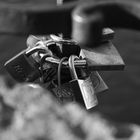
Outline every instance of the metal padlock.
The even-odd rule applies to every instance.
[[[83,79],[79,79],[77,75],[76,70],[74,66],[74,60],[77,59],[77,56],[73,55],[71,55],[69,59],[69,67],[72,79],[70,82],[69,82],[74,93],[75,100],[80,103],[85,105],[87,109],[91,109],[93,107],[97,105],[98,101],[97,100],[97,96],[96,98],[95,92],[92,81],[91,81],[90,77],[85,78]]]
[[[81,69],[81,76],[84,77],[88,77],[89,76],[92,82],[95,93],[96,94],[104,92],[109,89],[108,88],[108,87],[101,77],[99,73],[96,71],[92,71],[92,72],[87,69]]]
[[[62,83],[61,72],[62,63],[69,58],[65,57],[63,57],[60,62],[58,67],[58,71],[57,76],[58,76],[56,81],[54,80],[52,81],[50,89],[57,99],[62,103],[66,103],[71,102],[75,100],[74,97],[74,95],[69,83],[69,82],[66,81],[65,83]]]
[[[75,96],[74,98],[73,90],[71,88],[69,83],[63,83],[61,87],[59,87],[56,83],[52,83],[54,84],[52,89],[51,90],[55,97],[57,98],[60,103],[66,103],[75,101]]]
[[[9,73],[16,81],[21,82],[31,82],[35,80],[40,77],[40,72],[37,64],[35,60],[31,57],[30,56],[36,52],[40,51],[44,51],[45,50],[40,47],[37,47],[33,48],[29,50],[24,50],[15,56],[5,63],[5,67],[6,69]]]
[[[78,43],[71,39],[65,39],[59,36],[54,35],[50,35],[51,39],[57,44],[61,46],[60,48],[61,48],[62,53],[62,57],[68,57],[72,54],[77,55],[80,53],[80,49],[81,50],[79,45],[78,44]]]
[[[91,75],[89,75],[93,84],[93,86],[95,90],[95,92],[96,94],[104,92],[109,89],[108,88],[108,87],[102,78],[97,71],[94,71],[89,74]]]

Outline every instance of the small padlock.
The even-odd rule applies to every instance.
[[[61,72],[62,63],[69,58],[65,57],[63,57],[60,61],[58,68],[57,76],[57,80],[53,80],[51,85],[50,89],[52,92],[61,103],[66,103],[74,101],[74,95],[69,83],[70,82],[65,81],[65,83],[62,83]]]
[[[64,103],[73,102],[75,100],[74,96],[73,91],[71,88],[69,83],[63,83],[61,87],[60,87],[55,83],[53,83],[53,87],[50,88],[52,88],[51,91],[58,100],[60,103]]]
[[[89,74],[91,75],[89,75],[93,84],[94,89],[96,94],[106,92],[104,91],[108,90],[108,87],[102,78],[97,71],[94,71]]]
[[[9,73],[16,81],[21,82],[32,82],[38,78],[40,77],[40,73],[39,68],[35,60],[31,57],[30,56],[34,53],[40,51],[44,51],[44,49],[40,47],[36,47],[32,48],[33,49],[26,51],[28,50],[24,50],[15,56],[5,63],[5,65],[4,65],[6,69]]]
[[[78,58],[77,56],[73,55],[72,54],[69,58],[69,67],[72,79],[70,82],[69,82],[74,93],[75,100],[80,103],[85,105],[87,109],[91,109],[93,107],[97,105],[98,101],[97,100],[97,96],[96,98],[95,92],[92,81],[91,80],[89,76],[83,79],[78,79],[78,78],[75,67],[74,66],[74,60]]]
[[[91,82],[92,80],[93,87],[95,91],[95,94],[101,93],[107,90],[108,90],[108,86],[106,84],[103,80],[99,73],[96,71],[92,71],[92,72],[87,69],[81,69],[81,76],[84,77],[90,76]]]

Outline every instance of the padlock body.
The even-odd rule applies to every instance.
[[[81,68],[81,76],[84,77],[89,77],[91,79],[95,93],[96,94],[101,93],[109,89],[108,88],[108,87],[101,77],[99,73],[97,71],[93,71],[91,72],[88,70],[82,70]]]
[[[25,51],[23,51],[21,52],[11,59],[5,63],[5,67],[6,69],[15,80],[19,82],[31,82],[37,79],[40,75],[39,69],[38,69],[36,65],[35,67],[35,60],[34,62],[33,58],[30,57],[30,58],[26,56]]]
[[[74,95],[69,83],[64,83],[60,86],[62,87],[58,87],[58,86],[54,88],[55,87],[51,88],[51,91],[58,100],[62,103],[66,103],[74,101],[75,99]]]
[[[97,71],[94,71],[90,73],[90,77],[95,91],[95,94],[101,93],[106,91],[107,89],[108,91],[108,87]]]
[[[90,77],[87,78],[83,80],[84,79],[75,79],[71,81],[70,82],[71,87],[74,93],[75,100],[81,104],[86,106],[87,109],[89,109],[97,105],[98,103],[95,93],[92,82],[90,78]]]

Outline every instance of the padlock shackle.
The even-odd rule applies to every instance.
[[[61,89],[61,73],[62,65],[65,60],[68,60],[68,57],[63,57],[60,61],[60,62],[58,66],[57,77],[58,75],[58,85]]]
[[[68,62],[69,66],[69,68],[71,75],[72,79],[78,79],[78,77],[76,73],[76,70],[74,64],[74,60],[79,58],[77,57],[79,56],[73,55],[72,54],[69,58]]]
[[[50,36],[52,40],[56,43],[61,44],[66,44],[70,45],[68,44],[73,45],[77,45],[79,44],[75,41],[71,39],[64,39],[60,37],[53,34],[50,35]]]
[[[39,47],[34,47],[26,51],[26,53],[25,53],[27,57],[28,57],[33,54],[37,52],[44,52],[42,53],[46,52],[45,48]]]

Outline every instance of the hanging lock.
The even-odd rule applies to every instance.
[[[99,93],[106,92],[104,91],[108,90],[108,87],[100,75],[97,71],[94,71],[90,72],[89,70],[85,69],[81,69],[81,75],[82,77],[86,77],[89,76],[92,82],[94,90],[96,95]]]
[[[5,63],[5,65],[4,65],[6,69],[15,80],[19,82],[32,82],[41,76],[40,73],[38,64],[33,58],[31,55],[37,52],[44,52],[45,50],[43,48],[39,47],[35,47],[28,50],[25,50],[21,52],[15,56]]]
[[[63,57],[60,61],[58,68],[57,77],[58,84],[57,84],[53,81],[52,80],[53,87],[51,89],[52,92],[61,103],[66,103],[74,101],[74,95],[69,83],[70,82],[62,83],[62,77],[61,75],[62,63],[69,58],[65,57]]]
[[[80,51],[81,50],[79,45],[78,44],[78,43],[71,39],[65,39],[59,36],[58,36],[51,34],[50,37],[59,47],[60,45],[60,49],[62,53],[62,57],[68,57],[72,54],[77,55],[79,55]]]
[[[77,56],[73,55],[71,55],[69,59],[69,67],[72,79],[70,82],[71,87],[74,93],[75,100],[80,103],[82,104],[86,104],[85,105],[87,109],[91,109],[92,107],[96,106],[98,102],[96,97],[95,92],[92,81],[91,81],[90,77],[87,77],[83,79],[78,79],[78,78],[74,64],[74,60],[78,58]]]
[[[97,71],[94,71],[89,74],[91,75],[89,75],[93,84],[94,89],[96,94],[104,92],[109,89],[108,88],[108,87],[100,75]]]

